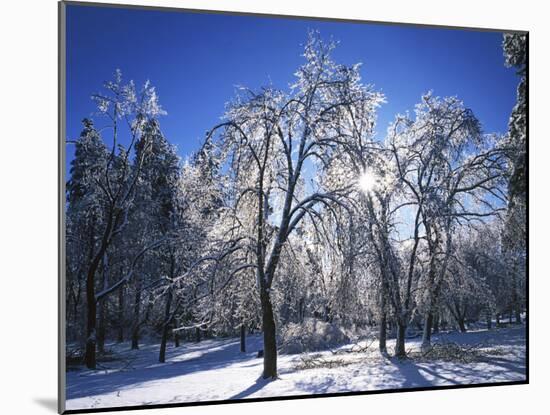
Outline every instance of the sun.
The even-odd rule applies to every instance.
[[[376,175],[372,172],[367,170],[360,176],[357,183],[359,188],[365,193],[369,193],[375,189],[378,183]]]

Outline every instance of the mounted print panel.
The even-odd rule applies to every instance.
[[[60,217],[60,412],[79,412],[431,389],[528,383],[527,328],[527,205],[528,33],[519,31],[444,27],[71,2],[60,2]]]

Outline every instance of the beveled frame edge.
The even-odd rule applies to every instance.
[[[121,3],[107,3],[91,1],[67,0],[61,0],[61,2],[67,5],[95,7],[147,10],[166,12],[181,12],[201,14],[215,14],[241,16],[293,19],[294,20],[307,20],[332,22],[368,24],[398,26],[419,27],[441,29],[449,29],[471,31],[499,32],[527,34],[529,30],[479,27],[446,25],[404,22],[397,22],[333,17],[294,15],[272,13],[252,12],[248,12],[233,10],[217,10],[166,6],[140,5]]]
[[[65,148],[66,136],[66,2],[60,1],[58,5],[58,135],[58,253],[58,396],[57,409],[60,414],[65,413],[66,391],[66,296],[66,267],[65,234],[66,230],[65,215],[65,168],[66,152]]]

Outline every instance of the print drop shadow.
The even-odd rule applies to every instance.
[[[51,412],[57,413],[57,399],[53,398],[33,398],[34,402],[44,408],[50,411]]]

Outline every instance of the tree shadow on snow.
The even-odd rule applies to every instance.
[[[256,392],[260,390],[265,386],[272,381],[274,380],[272,379],[263,379],[261,375],[251,386],[237,394],[229,398],[230,400],[241,399],[251,395]]]
[[[516,376],[522,374],[525,379],[526,371],[525,358],[519,360],[515,360],[499,357],[492,357],[485,360],[491,365],[502,368],[501,372]]]
[[[334,388],[336,384],[336,380],[331,376],[327,376],[322,382],[317,381],[299,381],[294,383],[296,389],[301,391],[305,394],[325,394],[330,392],[334,392]],[[345,388],[337,391],[340,392],[346,392]]]
[[[409,360],[404,360],[396,359],[394,362],[395,367],[397,368],[403,379],[402,388],[411,388],[425,386],[431,384],[422,374],[419,367],[413,362]]]
[[[169,350],[166,363],[162,364],[157,361],[159,349],[141,350],[134,354],[140,356],[136,360],[135,369],[105,373],[100,370],[95,371],[73,372],[67,378],[67,386],[66,391],[67,399],[73,399],[111,393],[132,388],[138,388],[142,383],[158,380],[168,379],[198,372],[220,369],[235,363],[251,359],[250,353],[245,354],[239,352],[239,340],[232,340],[220,344],[185,344],[178,348]],[[198,354],[198,357],[185,358],[185,354]]]
[[[524,379],[525,373],[525,366],[523,361],[517,361],[501,358],[486,358],[478,363],[488,363],[490,366],[475,364],[454,364],[451,366],[445,363],[438,363],[434,362],[427,364],[418,364],[412,361],[397,363],[396,366],[401,375],[402,379],[401,388],[409,388],[439,385],[459,385],[512,381]],[[427,374],[431,378],[426,378]]]

